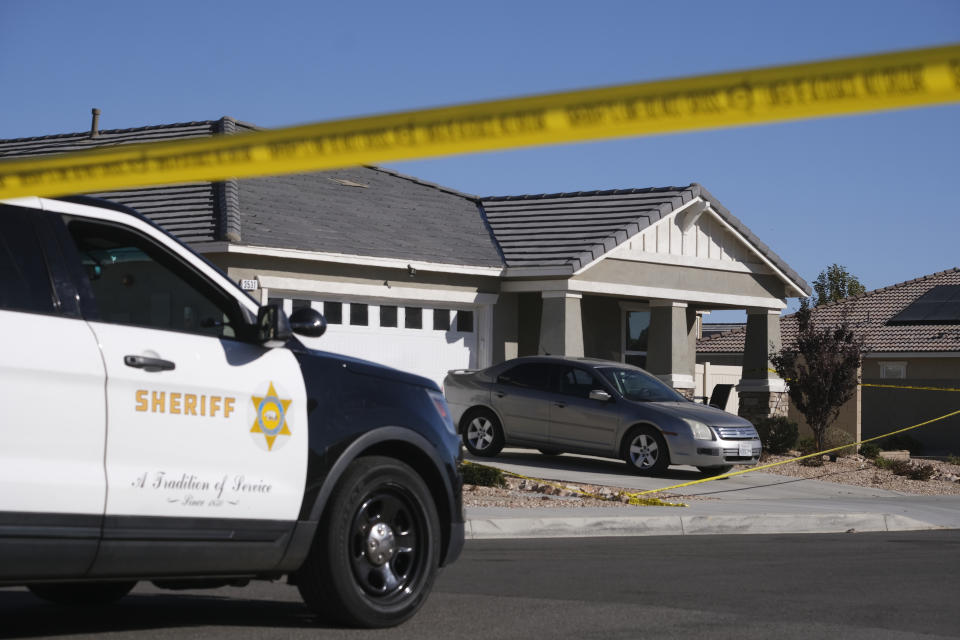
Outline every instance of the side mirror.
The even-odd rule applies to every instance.
[[[309,337],[320,337],[325,333],[327,326],[324,316],[318,310],[308,307],[301,307],[293,312],[289,319],[290,327],[294,333]]]
[[[290,325],[286,315],[278,304],[269,304],[259,308],[257,320],[257,340],[268,347],[282,347],[292,335]]]
[[[589,395],[589,399],[604,402],[608,402],[612,400],[612,396],[606,391],[597,389],[590,391]]]

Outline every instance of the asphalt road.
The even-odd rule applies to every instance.
[[[426,607],[412,620],[398,629],[372,631],[329,628],[313,619],[301,605],[295,589],[278,583],[210,591],[169,592],[142,585],[116,606],[98,609],[75,609],[44,604],[23,589],[0,589],[0,637],[40,637],[75,638],[110,633],[112,638],[392,638],[396,639],[503,638],[778,638],[861,638],[960,637],[960,609],[957,604],[960,569],[960,531],[761,536],[757,535],[483,541],[470,541],[461,560],[442,574]]]

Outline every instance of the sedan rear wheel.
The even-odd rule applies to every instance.
[[[467,418],[462,437],[465,446],[472,454],[482,457],[492,457],[497,455],[502,449],[504,445],[503,431],[499,421],[495,415],[488,410],[482,409],[470,414]]]
[[[669,454],[665,441],[659,432],[655,428],[643,426],[632,428],[624,440],[622,456],[629,466],[632,472],[642,475],[663,473],[670,463]]]

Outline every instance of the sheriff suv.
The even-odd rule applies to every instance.
[[[298,588],[308,606],[328,620],[349,626],[394,626],[413,615],[426,599],[439,568],[457,559],[464,543],[459,440],[441,391],[429,380],[355,359],[306,349],[292,334],[319,336],[326,326],[318,311],[302,308],[287,318],[277,306],[259,306],[224,274],[142,216],[123,207],[87,198],[47,199],[27,198],[0,202],[0,443],[0,585],[26,585],[36,596],[59,603],[98,604],[121,598],[140,580],[175,589],[244,584],[251,579],[286,579]]]

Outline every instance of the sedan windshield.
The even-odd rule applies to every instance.
[[[653,376],[645,372],[634,369],[605,368],[598,370],[615,388],[619,393],[629,400],[643,402],[672,402],[685,401],[685,398]]]

